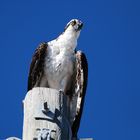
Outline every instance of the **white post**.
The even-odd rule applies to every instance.
[[[50,139],[59,140],[71,140],[71,130],[68,118],[68,113],[69,111],[67,105],[67,98],[65,95],[54,89],[46,88],[34,88],[28,92],[25,98],[24,103],[24,114],[23,133],[23,140],[52,140]]]
[[[42,88],[36,87],[31,90],[27,93],[25,98],[23,102],[24,104],[24,113],[23,132],[23,136],[22,140],[72,140],[72,136],[71,131],[69,119],[69,102],[66,95],[54,89],[46,88]],[[11,137],[6,139],[7,140],[21,140],[15,137]],[[79,139],[82,140],[94,140],[91,138],[82,138],[84,139]]]

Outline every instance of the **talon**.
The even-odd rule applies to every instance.
[[[64,94],[64,91],[61,89],[59,89],[59,93],[62,94]]]

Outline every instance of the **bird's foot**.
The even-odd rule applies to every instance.
[[[64,91],[61,89],[59,89],[59,93],[62,94],[64,94]]]

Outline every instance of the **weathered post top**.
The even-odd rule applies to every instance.
[[[60,92],[54,89],[46,88],[34,88],[28,92],[25,98],[24,103],[24,116],[23,135],[23,140],[52,140],[50,139],[59,140],[71,140],[71,131],[69,122],[68,117],[67,98],[66,97],[64,94],[60,94]]]
[[[70,115],[69,102],[67,96],[54,89],[37,87],[38,88],[34,88],[27,93],[25,98],[23,102],[24,104],[24,113],[23,132],[23,136],[22,140],[73,140],[72,135],[70,123]],[[15,137],[11,137],[6,139],[7,140],[21,140]],[[91,138],[81,138],[83,139],[78,139],[81,140],[94,140]]]

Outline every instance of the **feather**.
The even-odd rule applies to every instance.
[[[75,88],[72,99],[71,100],[70,107],[71,105],[71,119],[73,119],[72,126],[72,131],[73,137],[77,137],[77,133],[80,125],[80,122],[82,114],[84,102],[84,100],[86,92],[87,83],[88,71],[88,66],[86,56],[81,51],[77,51],[76,54],[76,75],[75,84]]]
[[[47,43],[41,43],[37,49],[35,51],[34,55],[33,55],[31,63],[30,68],[28,79],[28,91],[32,89],[37,83],[38,85],[41,78],[42,74],[43,76],[44,69],[43,71],[44,66],[45,56],[47,48]]]

